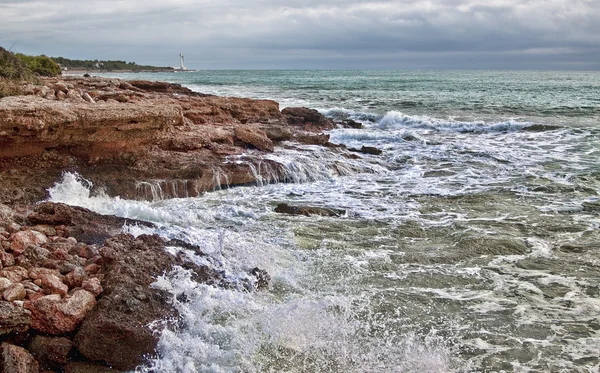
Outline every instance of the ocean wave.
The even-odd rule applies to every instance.
[[[520,131],[531,124],[527,122],[520,122],[512,119],[507,121],[492,123],[487,123],[484,121],[475,121],[471,122],[465,121],[458,121],[451,119],[442,119],[425,116],[415,116],[409,115],[396,111],[389,111],[382,119],[377,122],[377,127],[384,129],[413,128],[418,129],[426,129],[440,131],[475,133],[510,132]]]
[[[375,123],[382,119],[383,115],[373,113],[363,112],[337,107],[332,108],[324,109],[319,110],[320,113],[334,120],[341,121],[351,119],[356,121],[365,122],[370,122]]]
[[[379,114],[356,111],[337,107],[319,110],[322,114],[337,121],[341,121],[350,119],[381,129],[423,129],[448,132],[475,133],[514,132],[523,130],[536,132],[541,131],[550,131],[560,129],[560,127],[552,125],[535,124],[525,121],[520,121],[513,119],[498,122],[474,121],[461,121],[453,119],[446,119],[436,118],[424,115],[411,115],[403,113],[399,111],[390,111],[383,115]]]

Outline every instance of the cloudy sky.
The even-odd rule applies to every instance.
[[[378,1],[356,0],[138,0],[0,0],[0,46],[28,54],[42,54],[78,59],[116,59],[163,66],[178,66],[180,51],[185,55],[188,67],[199,69],[226,68],[356,68],[390,69],[397,68],[454,69],[559,69],[600,70],[600,0],[400,0]]]

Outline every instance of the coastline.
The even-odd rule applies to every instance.
[[[282,112],[274,101],[204,95],[175,84],[156,82],[66,76],[58,79],[43,79],[40,85],[26,84],[25,95],[0,99],[0,175],[0,231],[2,262],[0,280],[3,285],[0,318],[4,370],[11,371],[20,360],[31,369],[56,369],[75,372],[112,368],[119,370],[133,369],[154,356],[158,336],[147,325],[169,319],[176,324],[177,316],[165,292],[150,287],[157,277],[176,265],[189,269],[199,282],[227,286],[227,280],[210,268],[198,266],[183,255],[171,255],[164,249],[167,245],[192,250],[202,256],[201,249],[182,242],[168,242],[156,236],[121,234],[123,224],[150,224],[95,214],[88,210],[50,202],[38,203],[48,198],[48,190],[66,173],[77,174],[93,183],[92,193],[100,191],[114,197],[148,200],[198,196],[218,188],[287,181],[282,166],[262,156],[276,151],[275,145],[294,147],[293,142],[322,146],[349,158],[360,157],[344,147],[329,143],[329,136],[321,131],[352,124],[336,123],[313,110],[305,108],[286,108]],[[247,290],[257,291],[268,285],[269,275],[259,267],[248,273],[254,280],[247,284]]]

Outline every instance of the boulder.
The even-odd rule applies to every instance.
[[[102,215],[94,213],[84,208],[66,205],[61,203],[44,202],[37,204],[27,218],[31,224],[39,224],[64,225],[69,234],[73,236],[75,245],[79,241],[89,243],[87,244],[100,243],[112,236],[119,233],[125,224],[137,224],[141,226],[154,226],[150,223],[131,219],[119,218],[114,216]],[[70,236],[68,240],[72,240]]]
[[[73,346],[72,341],[67,338],[61,337],[49,337],[38,335],[33,338],[33,339],[29,345],[29,350],[39,363],[43,369],[55,369],[60,366],[68,363],[68,355]]]
[[[264,132],[256,127],[248,126],[238,126],[234,128],[234,133],[237,140],[250,145],[255,148],[263,151],[270,152],[274,152],[273,142],[267,136]]]
[[[359,149],[355,148],[348,148],[349,151],[356,152],[364,153],[365,154],[380,155],[384,152],[380,149],[375,147],[365,146],[361,146],[363,147]]]
[[[347,119],[349,120],[344,120],[342,123],[343,126],[347,128],[360,129],[364,128],[362,124],[351,119]]]
[[[0,301],[0,336],[17,332],[24,332],[29,329],[31,322],[31,313],[27,310],[11,302],[4,301]]]
[[[292,131],[288,126],[279,124],[267,124],[260,126],[260,128],[266,135],[266,136],[274,142],[286,141],[292,139],[293,135]]]
[[[164,250],[165,242],[158,236],[141,235],[136,238],[128,234],[121,234],[105,241],[104,245],[100,250],[102,257],[104,279],[102,280],[103,294],[94,310],[88,314],[74,338],[75,345],[82,355],[92,361],[101,361],[117,369],[132,370],[138,365],[144,363],[145,359],[155,355],[155,347],[159,337],[148,326],[151,322],[173,318],[175,312],[170,303],[171,295],[165,292],[148,286],[155,282],[156,277],[169,271],[174,264],[185,264]],[[208,270],[204,272],[200,269],[196,271],[198,281],[209,282],[212,278],[216,283],[219,275]]]
[[[26,350],[24,348],[6,343],[2,343],[0,349],[1,347],[0,371],[7,373],[39,373],[39,364],[30,353]]]
[[[296,126],[302,126],[305,130],[314,131],[320,131],[335,128],[335,123],[330,119],[321,114],[317,110],[301,107],[289,107],[282,110],[281,112],[289,125]]]
[[[303,215],[307,216],[316,215],[325,216],[338,217],[345,214],[346,210],[337,209],[316,207],[304,206],[294,206],[282,203],[275,208],[275,212],[279,213],[283,213],[295,215]]]
[[[60,295],[54,294],[42,297],[32,302],[26,302],[25,307],[32,313],[32,320],[31,324],[33,328],[42,332],[55,335],[73,332],[85,317],[89,311],[93,309],[96,304],[95,296],[91,293],[82,289],[74,291],[69,297],[62,299]]]

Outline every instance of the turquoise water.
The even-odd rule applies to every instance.
[[[319,147],[283,144],[265,158],[278,161],[286,171],[286,182],[215,191],[201,197],[145,202],[91,196],[74,174],[66,177],[52,192],[52,199],[85,206],[97,211],[153,221],[161,226],[154,232],[199,244],[211,256],[194,260],[222,269],[233,279],[247,281],[246,271],[257,266],[268,270],[274,279],[269,291],[254,293],[195,284],[183,270],[167,274],[154,285],[174,293],[174,301],[185,321],[183,329],[162,332],[160,358],[144,370],[204,372],[598,372],[600,364],[600,72],[345,71],[200,71],[168,74],[119,74],[114,76],[177,82],[203,93],[273,99],[285,106],[308,106],[337,119],[351,118],[363,122],[364,129],[333,129],[330,141],[351,146],[376,146],[384,151],[382,156],[365,155],[355,160]],[[276,214],[272,209],[281,202],[347,209],[343,217],[299,217]]]

